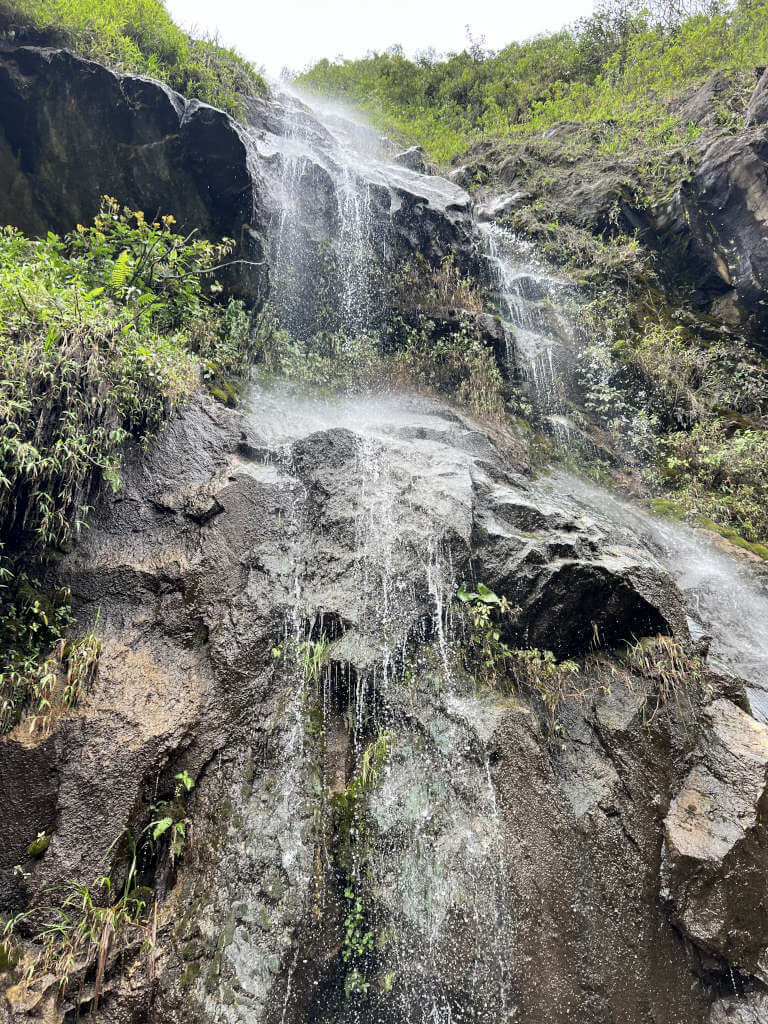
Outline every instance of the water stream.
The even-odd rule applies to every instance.
[[[377,836],[355,853],[347,883],[374,895],[377,919],[367,922],[382,942],[377,958],[384,991],[396,983],[392,1021],[449,1023],[463,1005],[462,1021],[514,1020],[509,964],[515,951],[515,923],[508,919],[506,891],[510,876],[487,746],[497,714],[458,686],[451,670],[455,642],[449,612],[457,583],[451,545],[462,529],[471,530],[471,501],[462,482],[471,478],[475,461],[464,441],[473,427],[430,400],[395,394],[324,397],[303,393],[289,385],[255,385],[250,398],[259,432],[290,468],[292,446],[332,432],[340,445],[339,472],[348,474],[354,496],[348,508],[324,507],[313,530],[347,523],[351,565],[328,543],[328,562],[344,579],[313,576],[298,556],[291,628],[296,638],[306,622],[330,612],[343,624],[343,656],[351,661],[348,698],[357,761],[373,726],[390,730],[393,751],[366,811]],[[283,324],[300,336],[325,324],[354,334],[370,327],[372,258],[389,244],[375,232],[373,212],[382,190],[397,182],[417,185],[426,196],[447,186],[390,163],[373,134],[335,111],[308,110],[287,94],[283,135],[261,142],[280,155],[272,230],[275,303]],[[660,518],[631,502],[577,477],[556,470],[542,481],[543,490],[579,509],[612,536],[622,532],[669,568],[685,596],[693,633],[712,635],[712,664],[747,679],[754,714],[768,722],[768,583],[765,577],[697,531]],[[493,268],[505,317],[510,358],[529,384],[538,412],[566,428],[563,380],[573,359],[574,333],[558,306],[573,290],[545,269],[532,246],[491,225],[480,225],[477,237]],[[327,989],[328,1006],[315,1008],[311,1020],[388,1020],[358,1012],[356,1000],[339,1003]],[[317,284],[319,259],[330,252],[337,277],[330,318]],[[324,729],[330,733],[334,702],[326,675],[322,703]],[[432,981],[446,973],[446,963],[461,995],[449,994]],[[450,945],[456,920],[463,922],[462,947]],[[287,989],[282,1013],[289,1016],[293,989]],[[355,823],[355,835],[368,836],[365,824]],[[424,623],[424,604],[431,608],[430,623]],[[355,458],[343,462],[350,444]]]

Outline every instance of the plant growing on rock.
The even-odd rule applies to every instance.
[[[646,724],[651,725],[663,708],[671,706],[685,723],[694,713],[694,696],[701,695],[704,678],[703,668],[698,657],[689,655],[682,643],[672,637],[661,635],[653,638],[644,638],[629,646],[626,653],[626,660],[633,673],[639,674],[649,686],[645,708]]]
[[[564,730],[557,716],[563,700],[581,695],[573,686],[574,678],[579,672],[579,666],[572,660],[557,661],[552,651],[533,648],[516,648],[509,645],[503,637],[503,623],[513,624],[518,609],[513,609],[505,597],[500,597],[483,584],[478,582],[475,591],[468,591],[463,584],[455,594],[465,612],[465,634],[458,644],[461,659],[465,669],[481,684],[503,693],[526,691],[539,699],[548,734],[553,737],[563,735]]]
[[[60,706],[71,706],[90,681],[98,654],[96,638],[67,642],[70,621],[66,597],[46,597],[33,568],[55,549],[66,548],[83,528],[94,492],[102,481],[117,490],[122,458],[128,441],[146,441],[189,396],[200,381],[235,381],[247,372],[252,353],[248,317],[239,302],[218,303],[215,274],[232,250],[229,239],[214,243],[175,234],[171,216],[153,222],[106,196],[94,224],[33,242],[9,227],[0,231],[0,619],[0,728],[8,729],[30,696],[37,702],[36,721],[48,724],[54,695]]]
[[[101,651],[101,641],[94,629],[77,639],[68,639],[73,623],[70,611],[68,591],[60,591],[51,601],[42,591],[39,584],[24,573],[17,577],[8,569],[4,569],[0,558],[0,578],[5,577],[5,583],[0,583],[0,605],[6,613],[0,621],[0,734],[15,726],[26,711],[30,731],[45,734],[50,730],[54,716],[75,706],[94,679]]]
[[[175,24],[160,0],[3,0],[0,4],[0,32],[10,27],[23,42],[28,34],[47,37],[53,45],[66,45],[90,58],[124,71],[137,72],[164,80],[185,95],[197,98],[239,116],[242,108],[241,95],[262,95],[268,92],[264,79],[253,66],[234,50],[222,46],[214,39],[191,37]]]
[[[395,327],[398,335],[397,350],[391,358],[392,371],[395,378],[455,399],[477,416],[491,420],[502,420],[504,415],[503,390],[503,378],[493,351],[477,333],[469,319],[460,319],[458,326],[447,333],[438,329],[436,322],[420,313],[414,325],[400,318]]]
[[[68,991],[73,975],[83,980],[89,972],[95,972],[90,996],[93,1008],[97,1008],[107,966],[114,951],[135,947],[142,956],[149,958],[154,945],[155,924],[143,892],[136,887],[136,847],[132,843],[132,859],[121,895],[111,903],[113,884],[108,876],[99,877],[92,887],[72,879],[45,890],[51,902],[20,913],[6,922],[2,935],[4,947],[8,952],[18,946],[18,937],[23,932],[30,936],[32,945],[15,952],[18,967],[23,973],[23,983],[30,987],[50,974],[54,977],[61,996]]]
[[[150,822],[144,831],[153,849],[163,839],[167,839],[167,854],[171,869],[182,854],[191,822],[187,814],[184,798],[195,787],[195,782],[186,770],[175,775],[175,786],[173,799],[161,801],[152,806],[152,811],[160,816]]]
[[[444,313],[453,310],[462,310],[472,312],[482,312],[484,307],[483,299],[475,282],[461,274],[452,255],[444,257],[438,266],[431,265],[421,253],[402,260],[397,264],[393,273],[387,277],[386,287],[389,293],[389,300],[395,308],[409,309],[416,308],[428,314]]]

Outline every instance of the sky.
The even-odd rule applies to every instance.
[[[594,0],[328,0],[324,3],[302,0],[188,0],[166,0],[169,11],[182,27],[219,33],[222,42],[234,47],[275,77],[286,66],[297,71],[323,57],[360,57],[370,49],[382,50],[393,44],[401,44],[408,55],[432,47],[438,51],[461,50],[467,44],[466,27],[468,23],[474,38],[485,36],[485,45],[493,49],[558,27],[591,12]]]

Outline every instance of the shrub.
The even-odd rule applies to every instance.
[[[74,703],[77,688],[66,691],[80,671],[76,646],[60,646],[69,625],[66,596],[48,599],[37,581],[37,565],[53,549],[66,547],[84,524],[94,489],[103,480],[116,489],[126,442],[146,440],[189,396],[201,378],[233,382],[246,372],[253,353],[249,319],[240,302],[215,303],[219,290],[213,271],[231,251],[231,243],[184,239],[173,232],[173,217],[149,223],[140,212],[123,208],[107,197],[93,225],[32,242],[10,227],[0,231],[0,555],[0,725],[3,729],[14,723],[25,704],[34,697],[37,716],[47,716],[63,675],[64,704]]]
[[[398,348],[392,358],[393,374],[417,385],[454,398],[478,417],[498,421],[504,417],[503,389],[505,384],[493,351],[474,331],[470,320],[462,318],[456,328],[447,333],[438,329],[435,321],[419,314],[415,325],[400,320],[398,332]]]
[[[687,87],[701,82],[716,69],[732,74],[736,90],[745,87],[737,78],[742,71],[749,77],[768,51],[768,6],[764,0],[741,0],[733,4],[696,5],[688,17],[662,18],[643,4],[604,3],[594,14],[563,29],[486,54],[478,46],[440,58],[430,53],[409,61],[398,47],[357,60],[321,61],[296,79],[300,88],[350,102],[364,109],[380,128],[407,142],[418,142],[439,161],[447,162],[462,155],[473,141],[487,134],[533,138],[553,125],[566,122],[596,125],[606,130],[597,144],[607,152],[634,149],[639,142],[656,149],[692,140],[696,132],[670,111],[669,100]],[[723,123],[735,124],[736,108],[724,104],[720,113]]]

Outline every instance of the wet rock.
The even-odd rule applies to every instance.
[[[758,992],[742,997],[734,995],[717,1000],[713,1006],[707,1024],[763,1024],[768,1018],[768,996],[763,992]]]
[[[701,949],[764,981],[768,980],[768,845],[765,816],[768,763],[768,728],[725,699],[716,700],[705,712],[706,731],[701,738],[698,758],[671,804],[665,823],[665,847],[662,865],[662,890],[682,931]]]
[[[586,651],[593,645],[626,643],[640,636],[662,633],[688,637],[681,596],[668,574],[645,555],[626,546],[620,539],[603,535],[597,524],[541,497],[533,486],[528,493],[494,486],[477,516],[485,543],[479,544],[475,555],[476,573],[493,589],[506,595],[519,610],[520,628],[530,645],[553,650],[560,656]]]
[[[608,696],[569,711],[570,753],[555,758],[536,703],[526,695],[481,694],[456,668],[451,602],[458,580],[481,579],[520,605],[527,632],[515,641],[565,652],[591,647],[596,622],[606,645],[634,629],[677,629],[675,590],[650,557],[611,536],[567,501],[554,502],[524,475],[521,453],[453,409],[419,396],[319,399],[274,386],[254,389],[248,414],[195,403],[126,469],[124,489],[102,503],[82,544],[58,564],[82,621],[98,620],[106,644],[96,684],[54,734],[56,783],[42,794],[36,830],[53,835],[49,851],[15,890],[11,852],[0,851],[0,912],[23,905],[61,877],[124,876],[127,850],[111,845],[126,827],[140,835],[158,797],[173,796],[174,774],[186,769],[197,782],[186,804],[193,825],[189,847],[162,884],[154,1024],[270,1024],[276,1011],[295,1024],[329,1011],[350,1022],[360,1004],[343,997],[349,970],[343,957],[347,842],[335,812],[367,746],[387,723],[389,753],[367,800],[365,863],[358,885],[380,941],[366,1014],[411,1020],[427,998],[438,1011],[490,1023],[516,1011],[521,1019],[643,1022],[646,1007],[669,1007],[667,1020],[698,1022],[710,997],[688,966],[678,933],[657,905],[663,805],[678,788],[679,736],[647,736],[638,697],[607,675],[583,680],[585,689]],[[133,971],[111,971],[96,1021],[128,1024],[150,996],[139,962]],[[304,674],[300,643],[325,633],[322,684]],[[30,841],[27,804],[15,801],[6,829],[23,853]],[[26,766],[14,736],[0,741],[0,755],[21,788]],[[16,1000],[13,1024],[31,1018]],[[36,753],[28,752],[26,767],[34,779]]]
[[[474,178],[472,170],[469,166],[462,166],[451,171],[448,176],[449,180],[460,188],[467,189],[472,185]]]
[[[768,122],[768,69],[761,68],[758,83],[749,99],[745,114],[745,123],[747,127],[754,125],[761,125]]]
[[[427,174],[429,173],[426,155],[423,149],[418,146],[413,146],[396,155],[392,158],[392,162],[399,165],[422,174]]]
[[[493,198],[488,202],[481,205],[476,209],[476,217],[478,221],[483,222],[493,221],[509,213],[532,198],[529,192],[517,191],[512,193],[504,194]]]

